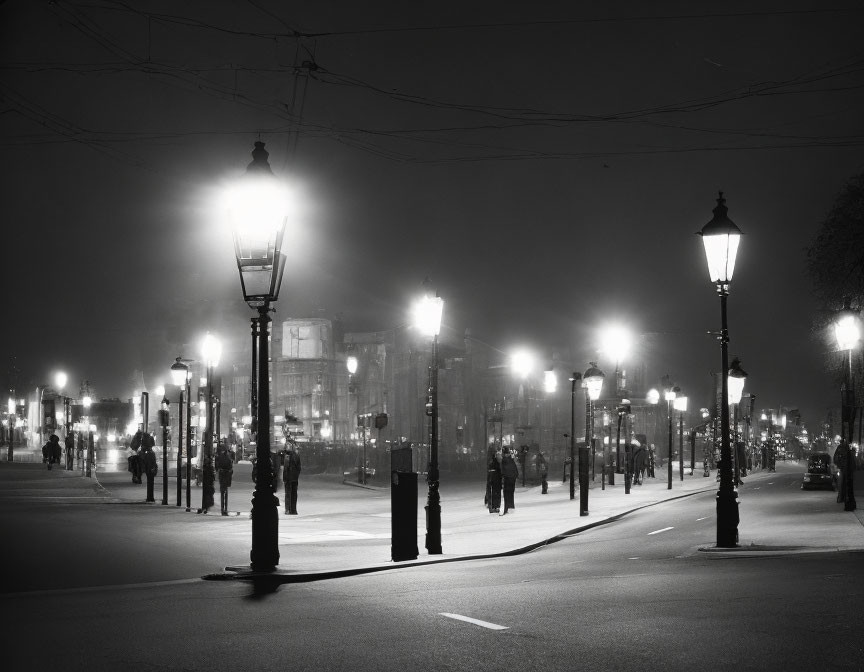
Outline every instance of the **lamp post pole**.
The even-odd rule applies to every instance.
[[[588,472],[587,468],[588,454],[588,444],[590,440],[593,447],[593,404],[587,387],[585,387],[586,418],[585,441],[585,452],[584,459],[580,448],[580,516],[587,516],[589,512],[588,509]]]
[[[163,444],[162,466],[163,478],[163,490],[162,505],[168,505],[168,449],[169,433],[170,429],[169,424],[169,403],[167,396],[163,398],[160,411],[160,423],[162,427],[163,434],[162,438]]]
[[[673,470],[672,466],[673,456],[673,408],[672,401],[670,398],[667,402],[668,430],[667,473],[667,489],[672,490]]]
[[[183,450],[182,450],[184,434],[184,415],[183,410],[185,395],[185,385],[180,388],[179,414],[178,421],[178,431],[176,475],[176,501],[179,508],[182,504],[182,484],[183,480],[182,473],[182,460]]]
[[[575,404],[576,388],[577,382],[581,380],[581,373],[574,372],[570,379],[571,383],[571,418],[570,441],[570,477],[569,494],[570,500],[575,500],[575,464],[576,460],[575,443]],[[580,494],[580,516],[581,514],[581,492]]]
[[[279,562],[278,537],[278,500],[274,494],[273,477],[273,466],[270,454],[270,439],[269,346],[268,342],[270,317],[269,316],[269,303],[259,307],[258,329],[257,414],[256,468],[257,473],[252,503],[252,548],[250,554],[252,571],[273,571]]]
[[[186,465],[186,471],[185,475],[186,479],[186,505],[185,509],[187,512],[191,511],[191,486],[192,464],[192,435],[191,412],[191,381],[188,377],[185,385],[186,407],[186,430],[185,443]]]
[[[438,336],[436,332],[433,336],[432,351],[432,362],[430,373],[431,419],[429,477],[427,503],[427,524],[426,547],[429,554],[442,554],[441,533],[441,513],[439,483],[438,446]]]
[[[679,480],[683,482],[684,478],[684,461],[683,438],[683,419],[684,411],[679,411]]]
[[[847,352],[848,356],[845,374],[843,397],[846,407],[842,412],[848,418],[846,439],[848,448],[847,461],[843,482],[845,491],[844,506],[844,511],[854,511],[857,507],[854,492],[854,484],[855,458],[852,446],[854,435],[854,418],[856,410],[854,396],[854,379],[852,369],[852,348],[848,348]]]
[[[729,548],[737,545],[739,515],[737,498],[733,484],[730,438],[730,419],[728,399],[728,378],[726,374],[729,368],[728,353],[728,334],[727,309],[728,285],[718,283],[717,288],[720,297],[721,311],[721,331],[720,335],[721,349],[721,425],[721,454],[720,485],[717,495],[717,546]]]

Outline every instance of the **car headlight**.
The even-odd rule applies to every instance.
[[[811,479],[812,478],[808,475],[804,475],[803,479],[805,483],[806,482],[809,482]]]

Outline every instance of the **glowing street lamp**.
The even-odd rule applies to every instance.
[[[207,398],[205,415],[206,429],[204,436],[202,468],[202,512],[207,513],[210,507],[214,506],[215,484],[215,472],[213,462],[213,439],[214,431],[218,431],[214,421],[214,392],[213,388],[214,376],[214,369],[218,366],[221,356],[222,348],[221,341],[215,336],[208,332],[204,337],[201,348],[202,359],[206,367]]]
[[[734,483],[739,484],[741,469],[738,461],[739,457],[738,450],[738,426],[739,406],[743,395],[743,391],[747,375],[741,366],[741,362],[738,358],[734,358],[727,373],[728,402],[732,407],[731,443],[734,468]]]
[[[721,191],[712,218],[700,231],[706,256],[710,281],[715,284],[721,303],[721,330],[719,336],[721,347],[721,372],[729,371],[728,348],[727,300],[742,232],[728,217],[725,200]],[[734,489],[731,468],[730,426],[727,375],[721,375],[721,456],[720,485],[717,495],[717,515],[716,546],[723,548],[737,547],[739,515],[737,497]]]
[[[680,389],[679,387],[673,385],[669,376],[665,374],[662,379],[662,385],[664,392],[664,399],[667,403],[668,431],[667,475],[667,489],[672,489],[672,485],[673,471],[672,467],[673,445],[673,410],[674,402]]]
[[[86,476],[91,478],[91,452],[93,449],[93,434],[92,434],[94,426],[90,424],[89,414],[92,403],[92,398],[89,396],[84,396],[82,402],[85,412],[85,426],[88,431],[87,449],[86,453],[85,464]]]
[[[844,366],[844,381],[841,390],[841,417],[844,430],[842,441],[846,444],[847,450],[851,451],[854,434],[854,420],[856,409],[852,363],[853,350],[858,347],[861,337],[859,313],[852,309],[850,300],[846,298],[843,309],[837,314],[835,322],[835,335],[839,348],[847,352],[847,366]],[[854,467],[845,469],[846,474],[842,478],[844,506],[844,510],[853,512],[856,508],[853,483]]]
[[[55,386],[63,401],[63,412],[62,412],[65,437],[69,436],[71,429],[71,424],[70,399],[62,393],[68,381],[68,375],[63,371],[59,371],[55,373]],[[73,470],[72,448],[66,448],[66,470]],[[64,443],[68,443],[69,439],[66,437]]]
[[[553,394],[556,392],[558,383],[557,378],[555,371],[551,369],[544,370],[544,389],[545,393],[549,394]]]
[[[603,329],[601,333],[601,346],[604,352],[607,352],[615,362],[615,397],[620,396],[622,387],[621,382],[620,364],[630,352],[632,345],[632,337],[630,331],[619,325],[613,325]]]
[[[244,177],[228,193],[227,213],[232,222],[235,253],[244,301],[259,314],[252,321],[253,349],[253,393],[257,435],[256,456],[257,474],[252,504],[252,532],[251,567],[253,571],[273,572],[279,562],[278,537],[278,501],[273,490],[274,477],[270,449],[269,342],[270,304],[278,300],[286,259],[281,247],[290,210],[289,193],[272,173],[264,143],[258,141],[252,153],[253,160],[248,166]]]
[[[188,365],[193,360],[186,360],[178,356],[170,368],[170,372],[173,384],[180,388],[181,394],[179,405],[178,437],[177,472],[177,506],[182,506],[182,483],[183,479],[182,470],[182,460],[184,449],[186,456],[186,510],[191,511],[191,483],[190,479],[191,471],[191,418],[190,399],[191,373]],[[185,429],[183,419],[184,405],[186,413],[186,422]],[[185,431],[185,442],[182,440]],[[181,446],[186,446],[182,451]]]
[[[683,419],[688,407],[688,400],[687,396],[677,395],[674,400],[673,403],[674,410],[678,411],[679,415],[679,472],[680,480],[683,481],[684,460],[683,439]]]
[[[605,377],[604,372],[598,368],[594,362],[589,362],[590,366],[581,376],[583,385],[585,389],[586,409],[586,417],[585,440],[579,449],[580,516],[588,516],[588,503],[589,485],[588,478],[588,464],[589,460],[588,447],[589,440],[593,447],[594,409],[594,403],[600,396]],[[571,427],[571,494],[573,487],[572,478],[574,427]]]
[[[519,378],[524,380],[530,375],[534,367],[534,356],[530,351],[523,349],[518,349],[511,354],[511,369],[514,375]]]
[[[430,447],[430,461],[428,475],[428,487],[426,513],[427,527],[425,546],[429,554],[442,554],[441,533],[441,511],[439,487],[438,440],[438,342],[444,303],[442,298],[436,294],[432,295],[428,278],[424,283],[427,292],[414,305],[414,323],[422,335],[432,338],[432,360],[429,370],[429,380],[427,414],[431,416]]]

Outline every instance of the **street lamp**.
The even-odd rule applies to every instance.
[[[672,385],[671,380],[668,375],[664,375],[662,380],[662,384],[664,389],[664,398],[667,403],[668,433],[667,472],[667,489],[672,489],[672,485],[673,471],[672,466],[673,444],[673,405],[680,388]]]
[[[163,433],[163,456],[162,454],[163,490],[162,505],[168,505],[168,459],[167,455],[168,439],[170,429],[169,422],[170,418],[169,409],[169,401],[167,397],[163,397],[160,405],[159,418]]]
[[[66,373],[62,371],[55,372],[55,386],[60,394],[63,401],[63,412],[65,436],[69,435],[71,423],[70,414],[70,398],[62,394],[63,389],[68,381],[68,377]],[[69,456],[69,449],[67,449],[66,464],[66,470],[73,470],[72,462]]]
[[[728,209],[721,191],[717,200],[717,205],[713,210],[713,218],[700,230],[706,256],[710,281],[715,284],[721,307],[721,329],[719,336],[721,347],[721,372],[729,371],[728,348],[727,300],[742,232],[727,216]],[[737,547],[739,515],[737,495],[734,489],[731,470],[730,427],[727,375],[721,375],[721,456],[720,485],[717,495],[717,515],[716,546],[723,548]]]
[[[186,459],[187,482],[186,493],[186,510],[191,511],[191,428],[190,389],[191,373],[188,365],[193,360],[186,360],[178,356],[170,368],[172,382],[180,388],[181,394],[178,427],[177,483],[177,507],[182,505],[182,456],[185,449]],[[185,443],[182,439],[184,434],[183,411],[185,405],[186,412]],[[180,448],[185,445],[184,450]]]
[[[848,451],[852,451],[852,446],[854,429],[855,403],[854,380],[852,369],[852,350],[858,346],[861,337],[858,311],[852,310],[850,299],[845,299],[844,307],[839,313],[835,322],[835,334],[840,350],[847,350],[847,364],[844,368],[844,380],[841,392],[841,418],[845,429],[842,438],[847,444]],[[846,467],[843,474],[844,504],[844,510],[853,512],[856,508],[853,482],[854,468]],[[852,463],[852,458],[847,456],[847,462]]]
[[[430,461],[428,473],[428,490],[426,512],[427,531],[425,545],[429,554],[442,554],[441,535],[441,512],[439,486],[438,447],[438,340],[443,310],[443,300],[437,293],[433,296],[427,285],[426,294],[414,304],[414,323],[423,335],[432,337],[432,362],[429,368],[429,380],[427,414],[431,416],[430,451]]]
[[[520,349],[514,351],[511,355],[511,370],[518,378],[523,379],[527,378],[533,370],[534,364],[534,357],[532,353],[527,350]]]
[[[613,393],[617,404],[623,392],[620,363],[629,353],[632,342],[630,332],[625,328],[619,325],[612,325],[604,328],[600,333],[601,349],[609,354],[615,362],[615,387]],[[621,473],[620,436],[620,426],[619,429],[619,439],[616,445],[615,456],[615,463],[610,470],[609,477],[609,485],[615,485],[615,473]]]
[[[651,388],[646,394],[646,402],[653,407],[652,439],[654,439],[654,443],[649,441],[648,454],[648,475],[653,478],[655,475],[654,470],[655,454],[654,445],[659,442],[657,437],[660,415],[659,410],[660,392],[655,388]]]
[[[257,370],[253,371],[257,401],[256,416],[257,439],[256,452],[257,473],[252,505],[252,532],[251,567],[253,571],[273,572],[279,561],[278,538],[278,503],[273,486],[274,473],[270,454],[269,323],[270,304],[277,301],[287,258],[281,250],[288,214],[287,193],[272,173],[264,143],[258,141],[252,153],[253,161],[249,164],[244,178],[229,192],[228,214],[232,222],[235,253],[244,299],[249,306],[258,311],[258,318],[252,320],[253,358],[257,355]]]
[[[348,416],[348,422],[347,424],[349,431],[352,423],[352,417],[356,425],[359,420],[359,395],[356,395],[356,385],[354,378],[358,368],[358,358],[353,355],[349,355],[346,359],[346,367],[349,373],[348,388],[348,397],[349,401]],[[364,452],[361,465],[358,469],[358,482],[365,484],[365,432],[364,435]],[[350,401],[352,394],[355,394],[355,401],[356,413],[352,412]]]
[[[206,413],[206,422],[204,435],[202,469],[202,512],[206,514],[214,504],[215,486],[215,473],[213,463],[213,436],[215,423],[214,418],[214,394],[213,387],[214,369],[218,366],[221,356],[222,346],[218,338],[208,332],[203,339],[201,350],[202,358],[206,367],[207,400]]]
[[[688,406],[688,400],[687,396],[676,395],[673,404],[674,409],[679,412],[679,472],[680,480],[683,481],[684,469],[683,430],[683,424],[684,414],[687,410]]]
[[[85,455],[85,463],[84,467],[86,476],[91,478],[91,461],[92,439],[92,426],[90,423],[89,410],[92,404],[92,400],[90,396],[84,396],[82,402],[85,412],[85,426],[88,432],[87,447]]]
[[[590,366],[582,375],[582,379],[585,390],[586,406],[586,423],[585,440],[579,451],[580,514],[582,516],[588,516],[588,492],[589,488],[588,475],[588,442],[591,441],[593,447],[594,413],[594,402],[599,399],[605,377],[604,372],[598,368],[594,362],[589,362]],[[571,451],[571,466],[573,456]]]
[[[741,468],[738,462],[739,457],[738,448],[738,424],[739,406],[742,396],[747,374],[741,366],[741,362],[738,358],[734,358],[727,373],[728,401],[733,408],[731,439],[734,470],[734,475],[733,482],[737,484],[740,479]]]

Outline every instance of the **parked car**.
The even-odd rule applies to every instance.
[[[826,488],[831,490],[835,490],[838,474],[837,468],[832,463],[831,456],[827,453],[815,453],[808,457],[807,470],[803,476],[801,489],[822,488]]]

